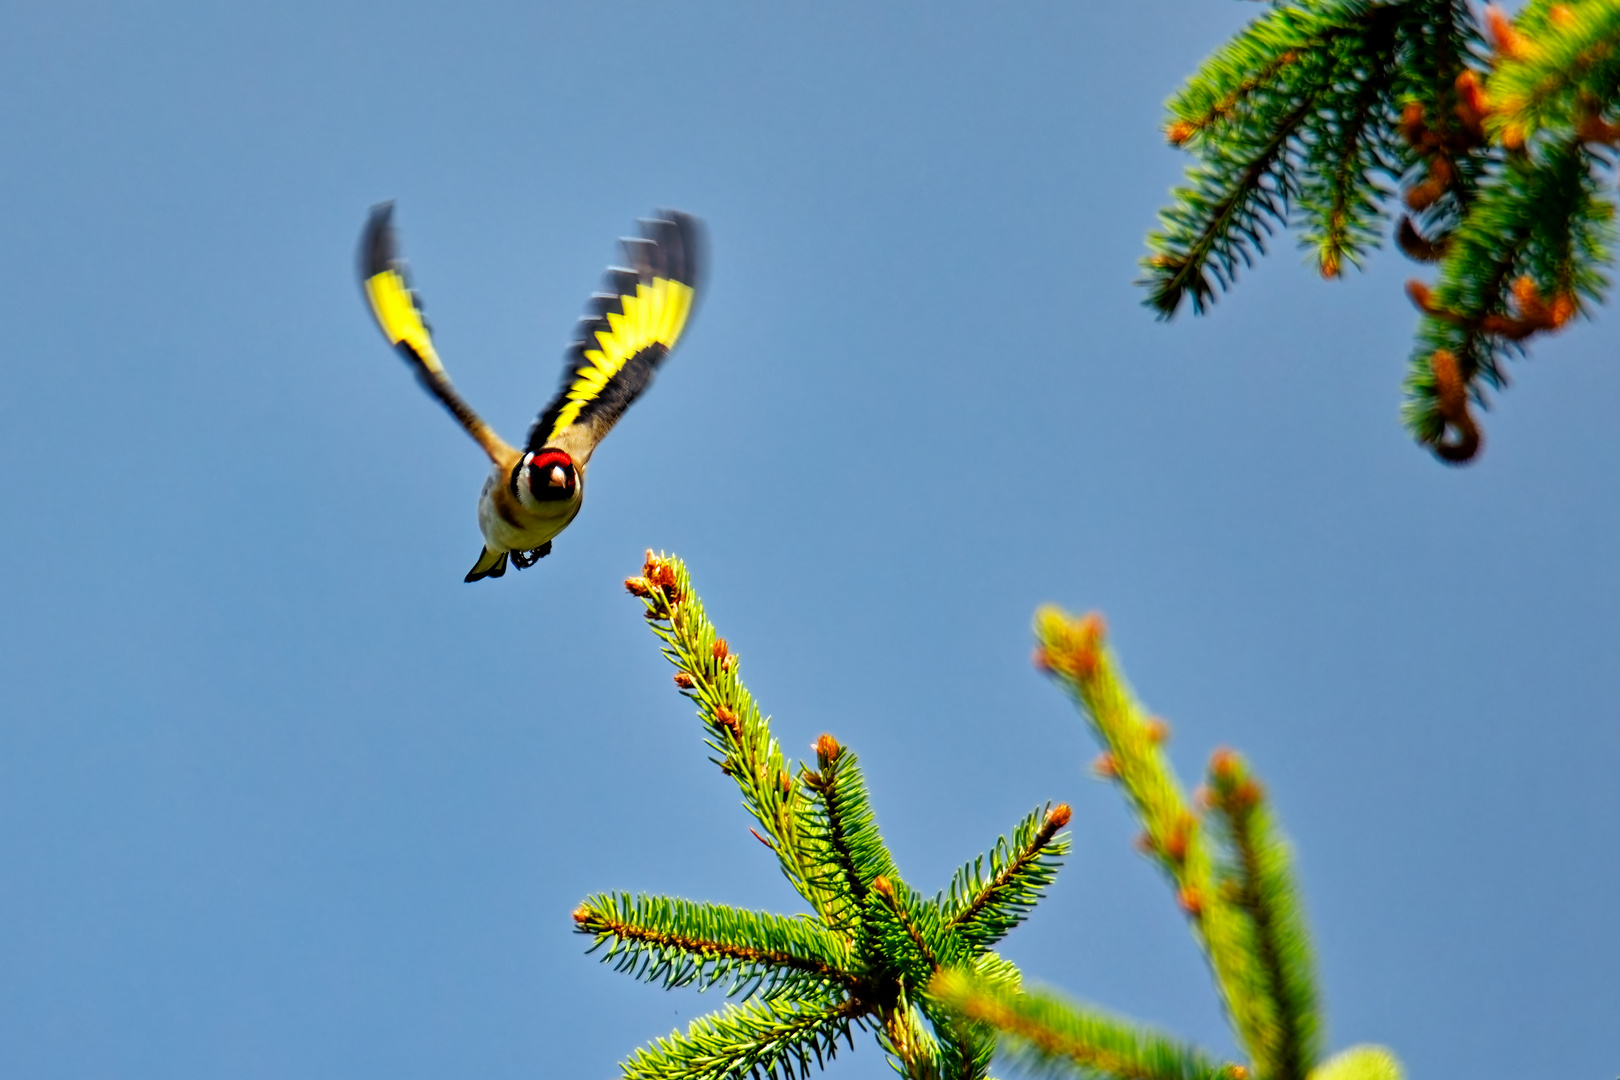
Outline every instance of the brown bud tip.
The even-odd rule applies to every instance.
[[[645,578],[638,577],[626,578],[624,584],[627,591],[633,595],[644,598],[651,595],[651,586]]]
[[[1542,305],[1539,292],[1533,278],[1528,275],[1522,275],[1513,281],[1510,291],[1522,314],[1532,316]]]
[[[643,575],[650,578],[654,573],[661,561],[653,551],[649,548],[645,553],[643,568]]]
[[[1571,319],[1576,314],[1578,307],[1574,296],[1569,294],[1562,294],[1554,298],[1550,306],[1549,315],[1553,328],[1561,327]]]
[[[1485,18],[1490,37],[1497,52],[1503,57],[1510,60],[1519,60],[1527,58],[1532,51],[1530,42],[1513,27],[1510,17],[1499,7],[1492,5],[1485,10]]]
[[[680,671],[673,676],[673,680],[677,686],[683,689],[691,689],[695,684],[693,677],[688,673],[684,671]]]
[[[837,759],[842,752],[842,747],[830,733],[823,733],[814,744],[814,749],[820,765],[824,767]]]
[[[779,774],[778,785],[780,790],[783,795],[787,795],[792,789],[792,782],[788,773],[784,771]]]
[[[1210,775],[1217,784],[1230,783],[1236,779],[1241,769],[1241,759],[1237,753],[1229,748],[1221,747],[1213,752],[1210,759],[1209,770]]]
[[[1178,891],[1177,898],[1178,905],[1188,916],[1197,917],[1201,914],[1203,907],[1201,898],[1195,890],[1189,887],[1183,887]]]
[[[1233,801],[1240,810],[1248,810],[1258,805],[1263,799],[1264,789],[1259,783],[1251,779],[1245,779],[1237,788],[1233,795]]]
[[[1180,814],[1165,843],[1165,853],[1173,860],[1177,862],[1184,860],[1192,837],[1197,827],[1197,819],[1191,814],[1184,811]]]
[[[717,638],[713,644],[711,650],[712,654],[715,659],[723,660],[728,654],[728,646],[725,638]]]
[[[1410,146],[1421,151],[1433,141],[1426,123],[1423,107],[1420,102],[1412,101],[1405,106],[1398,127],[1401,135]]]
[[[880,895],[888,899],[893,899],[895,894],[892,885],[885,876],[879,875],[872,881],[872,889]]]
[[[1041,647],[1035,647],[1031,658],[1033,666],[1042,673],[1050,673],[1053,669],[1050,657],[1045,648]]]
[[[716,722],[727,730],[735,737],[739,736],[741,731],[741,722],[737,714],[727,706],[721,705],[716,708],[715,713]]]
[[[1470,69],[1460,73],[1455,83],[1458,99],[1454,112],[1473,143],[1478,144],[1485,140],[1483,122],[1490,109],[1489,102],[1477,73]]]
[[[1320,275],[1326,280],[1331,280],[1339,278],[1342,270],[1340,254],[1336,250],[1325,249],[1320,253],[1319,264]]]
[[[582,925],[590,921],[592,914],[588,907],[581,906],[572,911],[572,917],[576,924]]]
[[[1178,147],[1183,145],[1196,133],[1197,127],[1188,121],[1178,121],[1169,125],[1166,129],[1167,138],[1170,143]]]
[[[1055,828],[1062,828],[1068,825],[1072,816],[1071,807],[1067,804],[1059,804],[1050,811],[1047,817],[1048,824]]]
[[[1231,1080],[1248,1080],[1249,1070],[1241,1064],[1232,1064],[1227,1067],[1226,1073]]]
[[[1099,613],[1093,612],[1082,617],[1078,624],[1078,633],[1072,657],[1076,673],[1083,678],[1094,675],[1100,661],[1100,653],[1106,638],[1107,629],[1105,620]]]
[[[1163,719],[1156,717],[1150,717],[1143,724],[1144,734],[1148,741],[1156,745],[1162,744],[1169,736],[1169,726]]]
[[[1448,349],[1437,349],[1431,357],[1431,369],[1435,378],[1436,394],[1441,412],[1449,418],[1466,407],[1465,388],[1456,356]]]
[[[1115,779],[1119,775],[1116,761],[1112,753],[1104,752],[1094,759],[1091,768],[1094,775],[1101,779]]]
[[[1432,298],[1432,293],[1428,285],[1418,279],[1413,279],[1406,283],[1405,290],[1409,298],[1415,306],[1425,313],[1431,313],[1433,309]]]

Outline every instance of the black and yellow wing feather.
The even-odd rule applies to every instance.
[[[703,261],[701,224],[695,217],[679,212],[667,212],[658,219],[642,222],[642,236],[623,241],[629,267],[608,270],[603,292],[593,295],[580,325],[578,340],[570,347],[561,388],[531,430],[526,448],[533,451],[549,445],[561,445],[583,461],[651,381],[655,371],[679,341],[696,301]]]
[[[406,265],[399,256],[392,220],[393,203],[374,206],[362,237],[359,253],[359,271],[363,289],[372,314],[387,340],[411,367],[424,388],[436,397],[497,463],[516,457],[516,452],[495,434],[453,387],[434,346],[430,330],[422,315],[420,302],[410,286]]]
[[[373,208],[363,235],[360,250],[360,277],[370,310],[388,341],[416,371],[444,375],[444,369],[433,344],[431,333],[422,315],[418,298],[410,287],[407,269],[398,254],[397,238],[392,224],[393,204],[388,201]]]

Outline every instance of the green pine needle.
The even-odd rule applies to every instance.
[[[1016,827],[1011,842],[1000,837],[989,853],[988,873],[983,855],[956,871],[946,893],[935,899],[935,906],[948,913],[948,924],[965,943],[976,948],[988,948],[1000,940],[1027,915],[1051,883],[1068,848],[1067,841],[1054,839],[1054,834],[1063,824],[1048,807],[1034,810]]]
[[[1218,1062],[1201,1051],[1141,1025],[1119,1019],[1048,992],[1021,993],[988,983],[963,971],[949,971],[934,980],[932,990],[936,997],[971,1020],[992,1025],[1000,1032],[999,1054],[1014,1066],[1052,1076],[1107,1077],[1117,1080],[1232,1080],[1242,1072],[1232,1065]]]
[[[741,1080],[744,1076],[765,1080],[800,1080],[808,1076],[812,1061],[819,1069],[835,1057],[840,1037],[853,1048],[852,1028],[859,1023],[857,1006],[851,1002],[819,1006],[778,999],[751,1001],[741,1006],[730,1006],[693,1022],[685,1032],[675,1032],[634,1053],[621,1067],[624,1080]]]
[[[1254,947],[1275,1022],[1267,1055],[1275,1063],[1267,1075],[1278,1080],[1302,1080],[1320,1058],[1320,1019],[1313,958],[1287,845],[1278,837],[1263,792],[1238,754],[1219,752],[1212,763],[1210,778],[1211,800],[1224,849],[1222,885],[1248,917],[1253,931]]]
[[[1501,360],[1524,350],[1521,339],[1489,331],[1491,317],[1513,320],[1518,315],[1511,294],[1516,281],[1526,277],[1547,304],[1564,297],[1572,316],[1587,302],[1600,300],[1608,283],[1604,270],[1614,239],[1614,205],[1603,190],[1594,153],[1576,138],[1539,145],[1533,152],[1510,158],[1484,182],[1469,216],[1452,237],[1431,302],[1436,312],[1423,317],[1407,378],[1406,424],[1420,440],[1438,444],[1446,429],[1431,360],[1437,350],[1444,349],[1456,356],[1464,381],[1500,387],[1507,383]]]
[[[1531,0],[1512,21],[1491,8],[1493,47],[1487,52],[1478,17],[1467,0],[1293,0],[1262,13],[1203,64],[1168,104],[1170,139],[1197,159],[1149,238],[1144,303],[1167,319],[1187,300],[1200,313],[1252,263],[1275,228],[1294,227],[1324,277],[1335,278],[1381,243],[1399,188],[1407,202],[1396,231],[1412,258],[1441,262],[1439,282],[1419,300],[1424,312],[1406,385],[1405,423],[1443,459],[1456,464],[1474,457],[1481,440],[1467,403],[1484,404],[1486,389],[1505,386],[1504,359],[1522,353],[1532,335],[1556,330],[1604,296],[1611,245],[1613,151],[1620,139],[1620,0]],[[1532,282],[1541,300],[1528,312],[1512,298],[1521,278]]]
[[[1025,916],[1051,882],[1068,841],[1060,832],[1070,813],[1063,805],[1032,815],[991,852],[989,878],[979,873],[982,856],[936,899],[926,899],[902,879],[878,829],[856,755],[827,734],[817,741],[815,766],[799,765],[796,776],[738,674],[738,658],[707,618],[681,561],[649,552],[641,577],[627,580],[626,587],[641,599],[682,692],[697,703],[714,761],[736,784],[783,872],[816,914],[788,917],[678,899],[611,893],[590,897],[574,914],[576,926],[618,971],[666,987],[720,988],[745,1000],[637,1052],[622,1066],[625,1077],[685,1080],[802,1076],[831,1056],[838,1041],[859,1025],[872,1031],[900,1074],[913,1080],[983,1080],[993,1055],[994,1033],[942,1010],[926,993],[930,980],[947,966],[962,965],[999,986],[1017,986],[1018,970],[986,950]]]
[[[574,914],[577,931],[595,937],[591,951],[607,946],[600,959],[639,980],[658,983],[669,989],[690,985],[702,990],[726,982],[728,995],[819,997],[855,981],[846,973],[851,963],[845,943],[810,920],[742,910],[680,899],[613,893],[589,897]]]

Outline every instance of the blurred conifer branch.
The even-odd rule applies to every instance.
[[[840,1039],[851,1046],[856,1027],[871,1030],[901,1076],[921,1080],[984,1078],[995,1044],[991,1028],[945,1009],[927,991],[932,979],[947,968],[963,970],[985,987],[1017,988],[1018,970],[989,950],[1037,903],[1067,850],[1068,806],[1036,809],[984,856],[959,869],[946,891],[926,899],[903,881],[877,829],[855,755],[828,734],[816,741],[814,765],[799,765],[795,774],[738,674],[738,656],[709,622],[681,561],[648,553],[642,576],[626,580],[676,671],[674,682],[697,704],[717,766],[734,780],[781,869],[815,914],[787,917],[677,899],[599,893],[574,911],[575,924],[619,971],[665,986],[721,987],[741,1000],[637,1051],[622,1065],[624,1077],[640,1080],[721,1080],[736,1077],[803,1077],[835,1055]]]
[[[1620,0],[1530,0],[1515,18],[1488,7],[1482,27],[1466,0],[1279,0],[1210,58],[1169,102],[1168,138],[1198,157],[1151,237],[1144,264],[1149,306],[1168,319],[1186,298],[1199,313],[1260,253],[1273,228],[1295,226],[1324,278],[1335,278],[1377,246],[1402,198],[1394,238],[1410,258],[1439,264],[1434,286],[1415,281],[1407,289],[1422,316],[1406,383],[1405,423],[1440,459],[1457,464],[1474,458],[1482,439],[1470,403],[1485,404],[1485,390],[1507,385],[1502,359],[1523,353],[1528,338],[1560,329],[1604,294],[1613,231],[1614,148],[1620,143]]]
[[[1227,1064],[1162,1034],[1044,991],[1026,992],[1016,985],[994,985],[965,970],[945,971],[930,984],[935,998],[956,1009],[964,1018],[999,1030],[1002,1056],[1038,1073],[1133,1080],[1303,1080],[1400,1080],[1400,1066],[1386,1050],[1358,1046],[1324,1062],[1321,1054],[1323,1025],[1312,957],[1287,847],[1276,830],[1262,789],[1238,754],[1217,750],[1195,805],[1189,805],[1162,748],[1169,729],[1138,704],[1107,645],[1105,624],[1095,613],[1078,619],[1046,607],[1036,617],[1036,665],[1053,676],[1073,697],[1105,750],[1093,768],[1100,777],[1116,782],[1144,828],[1137,846],[1163,869],[1211,969],[1219,994],[1249,1064]]]

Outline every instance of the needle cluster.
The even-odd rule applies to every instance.
[[[933,993],[971,1019],[1000,1031],[999,1055],[1038,1073],[1123,1080],[1391,1080],[1400,1080],[1400,1066],[1386,1050],[1364,1045],[1323,1060],[1323,1024],[1312,956],[1288,848],[1276,830],[1264,790],[1241,757],[1227,749],[1214,753],[1205,783],[1189,800],[1163,750],[1169,727],[1142,709],[1119,670],[1099,615],[1074,619],[1052,607],[1036,615],[1036,664],[1070,693],[1105,750],[1093,766],[1095,774],[1117,784],[1143,828],[1137,847],[1163,871],[1207,962],[1247,1063],[1229,1063],[1173,1037],[1050,992],[994,985],[970,972],[946,972],[934,980]]]
[[[1438,264],[1438,280],[1408,285],[1422,318],[1407,378],[1404,418],[1409,430],[1447,463],[1474,458],[1483,440],[1470,406],[1508,382],[1502,364],[1536,334],[1558,330],[1603,296],[1612,240],[1614,149],[1620,142],[1620,0],[1530,0],[1514,19],[1491,7],[1480,21],[1466,0],[1279,0],[1209,59],[1169,102],[1168,139],[1198,158],[1148,242],[1146,304],[1167,318],[1187,299],[1199,313],[1261,252],[1272,229],[1293,226],[1324,278],[1337,278],[1391,232],[1409,258]]]
[[[763,843],[811,912],[784,916],[674,898],[606,893],[587,898],[574,913],[575,926],[616,970],[665,986],[719,987],[738,1001],[638,1050],[621,1067],[632,1080],[710,1080],[807,1076],[812,1063],[821,1067],[857,1029],[871,1030],[901,1076],[918,1080],[985,1077],[995,1045],[992,1028],[943,1007],[928,988],[948,968],[970,973],[978,985],[1017,990],[1019,972],[990,949],[1025,917],[1049,886],[1067,849],[1068,806],[1036,808],[985,855],[960,868],[945,891],[927,898],[903,880],[877,828],[856,755],[828,734],[816,741],[814,761],[791,766],[739,675],[739,657],[714,630],[680,560],[649,553],[641,576],[626,580],[675,670],[676,687],[697,705],[715,765],[736,783]]]

